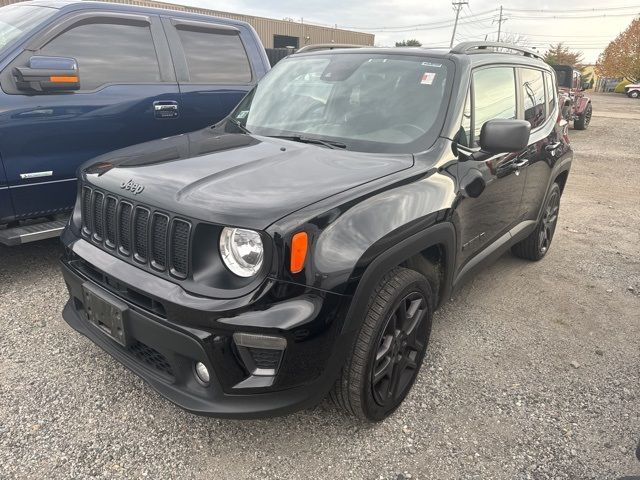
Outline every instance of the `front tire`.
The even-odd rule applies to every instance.
[[[542,216],[535,229],[530,235],[520,242],[512,246],[512,253],[517,257],[529,260],[536,261],[541,259],[545,256],[549,249],[556,229],[559,211],[561,192],[560,186],[555,181],[551,188],[544,204]]]
[[[636,99],[640,97],[640,91],[634,90],[636,91],[632,91],[628,94],[630,98],[632,98]]]
[[[367,313],[352,350],[330,395],[333,402],[345,412],[362,420],[373,422],[385,419],[399,407],[414,383],[425,355],[430,335],[434,300],[430,284],[424,276],[413,270],[396,267],[382,278],[372,293]]]

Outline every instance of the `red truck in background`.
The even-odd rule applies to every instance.
[[[569,122],[573,121],[573,128],[579,130],[584,130],[588,128],[592,115],[592,108],[591,99],[583,92],[589,88],[588,82],[582,83],[582,73],[573,67],[568,65],[554,65],[553,67],[556,73],[559,91],[560,102],[563,117]]]

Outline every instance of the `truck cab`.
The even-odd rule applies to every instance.
[[[268,59],[256,33],[250,25],[239,21],[174,11],[97,2],[62,1],[46,2],[33,1],[2,7],[0,11],[0,146],[0,243],[14,245],[60,234],[77,196],[76,171],[81,164],[94,157],[127,146],[197,130],[222,120],[269,69]]]

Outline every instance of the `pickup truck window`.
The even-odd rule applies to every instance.
[[[196,31],[180,27],[177,31],[185,54],[190,77],[190,83],[217,84],[233,83],[251,83],[252,75],[250,64],[245,50],[242,44],[240,37],[237,33],[221,33],[213,31]]]
[[[46,19],[55,14],[56,10],[52,8],[26,5],[11,5],[0,8],[0,50],[24,33],[26,33]]]
[[[78,25],[55,38],[40,50],[42,55],[73,57],[78,63],[82,90],[92,90],[109,83],[153,83],[161,81],[159,65],[149,26],[114,23],[92,23]]]

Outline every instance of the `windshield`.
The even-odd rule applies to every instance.
[[[0,50],[24,33],[29,31],[44,20],[56,13],[57,9],[36,6],[22,5],[11,5],[0,8]]]
[[[292,57],[279,62],[274,68],[237,107],[230,117],[255,135],[300,137],[338,142],[350,150],[373,152],[412,153],[425,150],[433,144],[440,131],[446,106],[445,98],[449,97],[452,64],[445,60],[417,56],[349,53]]]

